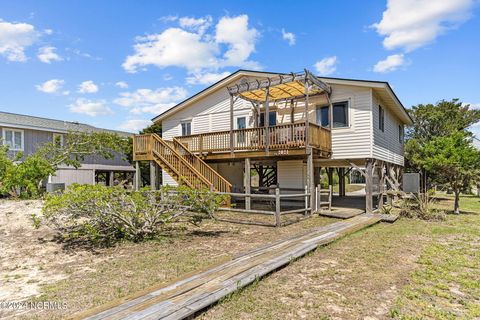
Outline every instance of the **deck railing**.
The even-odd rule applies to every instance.
[[[269,141],[268,146],[268,150],[284,150],[305,147],[307,138],[306,123],[283,124],[269,127],[250,128],[233,130],[233,151],[243,151],[264,150],[267,148],[266,139],[266,131],[268,130]],[[176,137],[176,139],[187,147],[191,151],[196,153],[211,152],[227,152],[231,150],[230,139],[230,130],[205,133]],[[309,145],[327,152],[331,152],[331,135],[330,130],[311,123],[310,122],[308,135]]]

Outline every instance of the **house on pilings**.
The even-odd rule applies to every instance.
[[[345,197],[345,178],[351,170],[357,170],[365,179],[365,210],[369,213],[382,206],[387,189],[398,189],[401,184],[401,174],[404,163],[403,150],[404,126],[412,124],[412,120],[390,86],[388,82],[319,77],[308,71],[286,74],[239,70],[154,118],[153,122],[162,124],[162,135],[138,135],[134,137],[134,161],[151,161],[151,180],[158,180],[158,167],[162,168],[162,184],[167,185],[185,184],[194,187],[207,187],[222,192],[252,193],[259,190],[265,192],[275,187],[285,191],[306,188],[311,195],[322,178],[321,169],[326,170],[331,185],[334,171],[339,177],[339,197]],[[310,208],[318,208],[316,197],[310,196]],[[245,207],[250,207],[250,199],[246,198]]]

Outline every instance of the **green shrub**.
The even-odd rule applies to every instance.
[[[445,211],[438,209],[434,208],[435,198],[431,197],[427,194],[420,194],[418,195],[412,195],[412,198],[408,198],[404,199],[401,205],[400,215],[404,217],[411,218],[426,220],[445,220],[446,216]]]
[[[157,237],[166,225],[180,220],[196,224],[209,217],[221,202],[220,198],[208,190],[197,190],[184,187],[174,188],[166,187],[157,192],[146,190],[130,192],[118,187],[108,187],[97,185],[72,185],[63,193],[56,193],[47,195],[43,209],[43,220],[62,234],[65,239],[86,241],[98,245],[110,245],[117,241],[122,239],[136,242]]]

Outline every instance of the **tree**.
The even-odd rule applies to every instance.
[[[480,177],[480,151],[473,146],[471,138],[463,132],[459,131],[448,136],[435,137],[424,145],[424,152],[423,167],[432,172],[436,172],[436,182],[448,184],[452,189],[455,195],[454,210],[455,215],[459,213],[459,195],[464,189],[468,187]]]
[[[140,161],[140,170],[142,174],[141,179],[144,185],[149,185],[150,183],[149,166],[148,162],[144,161]],[[149,134],[154,133],[160,136],[162,135],[162,125],[159,123],[153,123],[153,124],[139,131],[139,134]],[[128,161],[133,164],[133,140],[130,136],[125,145],[124,152]]]
[[[129,139],[122,137],[115,133],[103,132],[69,132],[65,137],[63,144],[58,141],[54,141],[45,144],[37,150],[36,154],[43,157],[48,160],[51,165],[56,168],[60,164],[69,165],[79,169],[81,163],[87,156],[98,155],[107,159],[111,159],[116,155],[123,154]]]
[[[449,101],[442,100],[435,105],[431,104],[414,106],[410,112],[412,118],[414,122],[413,126],[407,131],[405,147],[406,166],[412,170],[422,172],[424,177],[430,182],[449,185],[455,192],[455,200],[454,211],[459,213],[458,200],[460,191],[479,177],[475,173],[475,165],[478,165],[478,151],[473,147],[472,140],[473,135],[468,128],[480,120],[480,110],[471,109],[469,105],[465,105],[457,99]]]
[[[0,194],[8,194],[14,197],[19,196],[32,197],[37,196],[40,192],[41,182],[56,172],[59,165],[62,164],[69,165],[77,168],[81,166],[81,162],[86,156],[97,155],[107,158],[112,158],[117,154],[123,152],[127,140],[113,133],[97,132],[88,133],[86,132],[69,132],[65,137],[63,145],[58,140],[47,143],[41,147],[34,153],[24,157],[22,153],[17,153],[14,158],[9,157],[8,151],[8,147],[4,146],[0,147]]]

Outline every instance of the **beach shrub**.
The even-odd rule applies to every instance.
[[[86,241],[96,245],[110,245],[119,240],[125,240],[137,242],[157,237],[168,224],[175,222],[189,222],[197,225],[204,219],[209,217],[221,202],[216,195],[207,190],[199,190],[182,187],[176,189],[169,187],[163,188],[158,191],[143,190],[137,191],[127,191],[119,187],[107,187],[99,185],[72,185],[63,193],[46,194],[42,220],[60,232],[64,239]]]

